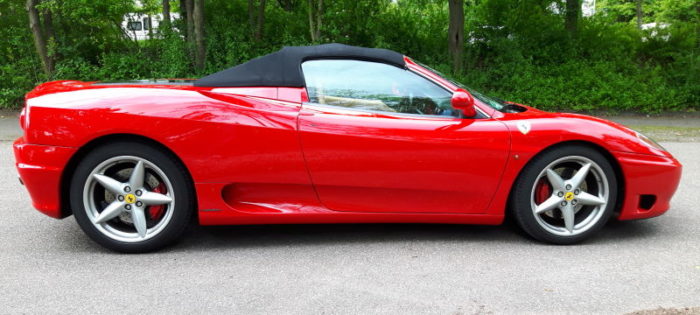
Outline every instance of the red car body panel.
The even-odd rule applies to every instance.
[[[36,145],[24,143],[24,139],[20,138],[15,141],[14,146],[14,152],[17,159],[16,165],[19,175],[30,194],[33,205],[36,209],[49,216],[56,218],[60,218],[65,216],[62,212],[59,201],[59,194],[60,180],[66,165],[69,160],[77,150],[76,148],[56,146]]]
[[[89,82],[57,81],[41,85],[27,95],[27,104],[20,118],[25,134],[14,144],[19,174],[29,191],[35,207],[51,217],[60,218],[68,214],[61,192],[71,175],[70,162],[80,157],[80,149],[106,136],[121,135],[139,136],[162,144],[181,160],[190,173],[197,195],[199,222],[204,225],[237,224],[403,222],[498,224],[503,220],[511,187],[524,166],[538,153],[553,145],[574,141],[598,147],[610,157],[619,170],[623,188],[618,218],[635,219],[657,216],[665,212],[680,180],[681,166],[669,153],[643,143],[633,131],[609,121],[581,115],[549,113],[526,107],[526,112],[505,114],[477,101],[477,109],[491,118],[474,119],[356,111],[305,103],[308,99],[304,88],[251,87],[239,88],[206,88],[187,85],[141,85],[127,84],[95,85]],[[458,87],[406,58],[407,67],[452,91]],[[649,208],[640,207],[640,197],[647,194],[654,195],[657,201]]]
[[[340,211],[395,212],[400,208],[404,212],[484,213],[498,185],[507,157],[510,144],[510,136],[505,126],[499,121],[406,115],[377,114],[345,110],[328,106],[310,106],[305,104],[299,117],[299,132],[308,168],[321,202],[330,209]]]
[[[647,218],[657,216],[669,209],[669,203],[680,182],[681,164],[667,152],[648,146],[638,139],[634,132],[613,122],[584,115],[548,113],[528,107],[526,112],[515,114],[506,114],[498,120],[505,123],[511,131],[513,145],[508,167],[503,177],[501,187],[494,200],[488,213],[501,213],[506,205],[511,186],[524,166],[536,155],[544,149],[563,142],[575,142],[591,144],[603,149],[611,157],[620,171],[622,192],[618,218],[622,220]],[[640,195],[651,194],[657,196],[657,201],[651,209],[639,208]],[[531,129],[526,135],[518,131],[517,123],[525,119],[530,123]]]

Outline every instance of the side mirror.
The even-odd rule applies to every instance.
[[[455,91],[451,99],[451,105],[454,109],[461,110],[465,117],[472,117],[476,116],[476,111],[474,105],[474,101],[472,95],[468,92],[464,90],[460,89],[460,90]]]

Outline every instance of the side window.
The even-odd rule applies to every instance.
[[[143,20],[143,26],[144,30],[149,30],[151,27],[151,21],[150,17],[144,17]]]
[[[132,31],[138,31],[142,30],[142,23],[138,21],[131,21],[127,23],[127,28]]]
[[[303,63],[302,68],[310,101],[316,103],[357,109],[404,113],[430,115],[459,116],[458,112],[451,107],[451,93],[432,82],[412,72],[393,66],[381,63],[353,60],[311,60]]]

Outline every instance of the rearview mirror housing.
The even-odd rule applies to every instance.
[[[465,90],[459,89],[453,93],[451,100],[451,106],[455,109],[462,111],[465,117],[472,117],[476,116],[476,112],[474,104],[474,100],[471,94]]]

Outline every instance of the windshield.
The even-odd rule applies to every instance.
[[[449,81],[455,85],[468,91],[476,98],[483,103],[499,111],[506,106],[505,102],[499,99],[485,95],[467,86],[440,72],[420,62],[415,62],[423,67],[439,75]]]

